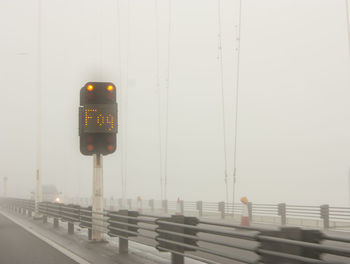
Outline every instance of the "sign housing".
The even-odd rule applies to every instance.
[[[109,82],[88,82],[81,88],[80,93],[79,122],[80,150],[83,155],[87,155],[100,154],[105,155],[112,154],[116,149],[116,136],[118,125],[116,95],[116,88],[114,84]]]

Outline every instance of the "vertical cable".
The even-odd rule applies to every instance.
[[[122,86],[122,68],[121,47],[121,28],[120,7],[120,0],[116,0],[117,8],[117,28],[118,48],[118,71],[119,73],[118,80],[121,85],[119,86]],[[120,126],[122,127],[120,135],[119,135],[121,143],[121,164],[120,166],[122,194],[123,202],[124,200],[124,149],[124,141],[123,143],[124,135],[124,126]],[[124,89],[119,89],[119,95],[121,99],[120,105],[121,109],[121,124],[123,124],[124,120],[123,114],[124,114],[123,108],[124,104],[123,99],[122,101],[124,91],[122,90]]]
[[[165,199],[164,198],[163,189],[163,174],[162,153],[162,142],[161,115],[161,95],[160,86],[159,65],[159,29],[158,0],[155,0],[154,3],[155,11],[154,9],[155,19],[155,27],[156,57],[156,85],[156,89],[158,93],[158,115],[159,121],[158,119],[159,140],[159,164],[160,180],[161,196],[161,200]]]
[[[41,105],[41,0],[38,0],[38,18],[37,45],[37,154],[36,160],[37,164],[37,170],[39,170],[41,165],[41,115],[40,111]]]
[[[239,10],[238,25],[236,38],[237,44],[237,52],[236,69],[235,76],[236,80],[235,84],[236,88],[235,112],[235,117],[234,124],[235,122],[234,143],[234,164],[233,181],[233,185],[232,212],[233,216],[234,214],[235,190],[236,184],[236,178],[237,156],[237,140],[238,122],[238,118],[239,88],[240,66],[240,40],[241,28],[242,6],[242,0],[239,0]]]
[[[348,176],[348,186],[349,190],[348,188],[349,192],[349,196],[348,199],[349,197],[349,202],[348,207],[350,207],[350,169],[349,167]]]
[[[123,184],[124,182],[123,189],[123,205],[126,200],[127,175],[128,170],[127,169],[127,132],[128,128],[127,125],[128,103],[128,99],[129,77],[129,73],[130,41],[130,29],[131,31],[130,22],[130,1],[128,1],[127,13],[128,15],[127,20],[127,47],[126,68],[126,74],[124,98],[125,105],[124,108],[124,142],[123,147],[124,145],[124,176],[123,174],[124,179]]]
[[[117,28],[118,46],[118,60],[119,81],[121,84],[122,76],[122,64],[121,47],[121,27],[120,10],[120,0],[117,0]]]
[[[349,5],[348,0],[345,0],[345,7],[346,7],[345,9],[346,13],[347,27],[348,43],[348,53],[349,53],[348,55],[350,56],[350,27],[349,12]]]
[[[97,9],[96,9],[98,13],[97,15],[97,19],[99,24],[99,28],[97,33],[98,35],[98,58],[99,56],[98,63],[99,77],[102,82],[103,76],[103,43],[102,45],[103,37],[103,24],[104,20],[102,16],[102,3],[104,2],[97,2],[99,3]]]
[[[35,209],[36,213],[38,213],[38,202],[41,202],[42,198],[41,179],[41,122],[41,0],[38,0],[37,4],[38,6],[38,13],[37,36],[37,131],[37,135],[36,164],[36,180]]]
[[[350,57],[350,28],[349,11],[349,4],[348,0],[345,0],[345,4],[346,18],[347,28],[348,44],[348,54]],[[349,172],[349,176],[348,174],[349,178],[349,207],[350,205],[350,169]]]
[[[221,97],[222,103],[221,101],[222,109],[222,114],[223,136],[223,140],[224,160],[225,185],[226,193],[226,205],[228,205],[229,200],[228,189],[228,185],[227,164],[227,151],[226,128],[225,107],[224,85],[223,70],[222,45],[222,35],[221,14],[221,4],[222,6],[221,0],[217,0],[217,7],[218,15],[217,13],[218,23],[218,50],[219,72],[219,78],[220,82],[219,84],[221,91]]]
[[[172,0],[169,0],[169,12],[168,16],[169,20],[168,25],[168,48],[167,63],[168,61],[167,70],[168,70],[167,75],[166,96],[166,111],[165,116],[166,114],[165,127],[165,141],[164,160],[164,199],[167,199],[167,175],[168,155],[168,120],[169,112],[168,114],[169,104],[169,94],[170,78],[170,74],[171,44],[171,33],[172,13]]]

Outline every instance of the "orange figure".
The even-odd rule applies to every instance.
[[[240,200],[243,204],[242,214],[241,219],[241,226],[250,226],[249,217],[248,201],[247,197],[243,196]]]

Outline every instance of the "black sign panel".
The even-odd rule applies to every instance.
[[[80,152],[84,155],[90,155],[97,154],[108,155],[114,153],[117,148],[117,144],[116,135],[118,126],[117,109],[117,104],[116,99],[117,95],[116,87],[113,83],[107,82],[88,82],[81,88],[80,93],[79,122]]]

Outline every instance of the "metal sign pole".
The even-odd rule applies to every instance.
[[[103,234],[100,230],[102,229],[103,221],[103,213],[104,209],[103,196],[103,156],[100,154],[93,154],[93,180],[92,209],[93,213],[92,214],[92,240],[97,241],[103,241]]]

